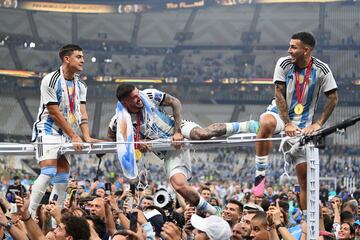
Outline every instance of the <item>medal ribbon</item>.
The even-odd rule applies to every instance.
[[[295,71],[296,83],[296,92],[297,102],[300,104],[302,104],[302,102],[306,87],[307,86],[309,82],[309,78],[311,70],[312,64],[312,59],[310,59],[310,60],[307,67],[305,76],[304,77],[304,82],[303,84],[301,94],[300,91],[300,84],[299,71]]]
[[[137,125],[136,127],[135,134],[134,138],[135,142],[139,142],[140,138],[140,129],[141,119],[140,112],[138,112],[137,117]],[[138,144],[135,144],[135,149],[138,149],[139,148]]]
[[[75,80],[73,82],[74,85],[73,88],[72,96],[70,97],[68,85],[67,83],[66,85],[68,96],[70,111],[70,113],[74,114],[72,113],[74,113],[75,103],[75,93],[76,89]]]

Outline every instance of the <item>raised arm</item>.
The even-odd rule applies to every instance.
[[[37,223],[33,220],[28,210],[29,204],[30,203],[29,194],[26,198],[22,199],[21,197],[17,196],[16,197],[16,203],[18,210],[19,213],[23,222],[24,222],[26,229],[30,238],[31,239],[46,240],[46,239],[40,228]]]

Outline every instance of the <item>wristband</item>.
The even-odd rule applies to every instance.
[[[81,119],[80,125],[85,124],[89,123],[88,122],[88,119]]]
[[[282,224],[279,224],[275,225],[276,230],[279,230],[280,227],[284,227],[284,225]]]
[[[31,214],[29,214],[29,217],[24,219],[22,218],[21,220],[24,222],[28,222],[26,221],[30,220],[31,216]]]

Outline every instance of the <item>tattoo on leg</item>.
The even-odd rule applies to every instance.
[[[225,133],[226,135],[226,125],[223,123],[214,123],[205,128],[197,128],[193,129],[193,130],[190,135],[191,135],[191,139],[196,140],[207,140],[213,137],[219,137],[224,135]]]

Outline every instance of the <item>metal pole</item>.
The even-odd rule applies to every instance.
[[[315,148],[314,144],[311,140],[306,146],[307,170],[307,240],[317,240],[319,236],[319,152],[317,148]]]

